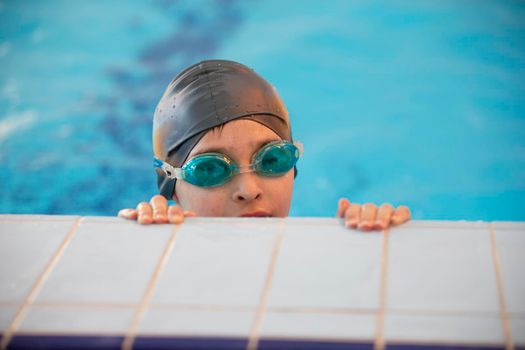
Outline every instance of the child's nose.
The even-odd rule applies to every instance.
[[[242,173],[235,176],[234,181],[234,189],[232,195],[232,199],[235,201],[248,201],[258,199],[262,196],[262,190],[259,183],[258,175],[253,172],[248,173]]]

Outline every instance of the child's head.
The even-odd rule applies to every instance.
[[[194,211],[200,216],[239,216],[260,211],[269,215],[282,217],[288,215],[291,199],[297,150],[293,143],[287,110],[274,88],[252,70],[236,62],[219,60],[210,60],[196,64],[184,70],[172,80],[160,101],[154,114],[153,133],[154,154],[156,158],[159,190],[165,197],[174,199],[185,209]],[[247,165],[255,163],[255,172],[249,172]],[[230,178],[226,175],[231,169],[238,174]],[[169,165],[175,168],[184,167],[181,178],[180,170],[172,169]],[[226,155],[205,155],[212,152]],[[172,173],[177,173],[178,182]],[[231,165],[230,161],[239,166]]]

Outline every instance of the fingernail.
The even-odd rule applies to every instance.
[[[380,220],[377,220],[374,224],[374,228],[377,229],[381,229],[381,230],[385,229],[386,226],[384,222]]]
[[[155,220],[162,221],[166,221],[167,219],[168,218],[164,215],[160,214],[156,214],[154,217]]]
[[[391,217],[391,221],[394,225],[395,224],[399,223],[400,219],[400,217],[398,216],[393,216]]]
[[[144,224],[149,224],[151,221],[151,216],[144,214],[140,216],[139,217],[139,223]]]
[[[345,225],[346,227],[350,227],[354,228],[357,227],[358,222],[357,221],[356,219],[350,219],[345,221]]]
[[[367,230],[371,229],[373,226],[372,222],[371,222],[367,220],[366,221],[362,221],[358,226],[360,229]]]
[[[180,224],[183,220],[183,217],[180,215],[174,215],[176,216],[171,216],[169,219],[170,223],[176,224]]]

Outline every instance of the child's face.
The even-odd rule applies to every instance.
[[[238,174],[225,184],[219,187],[205,188],[195,186],[181,180],[177,181],[173,198],[186,210],[192,210],[199,216],[235,217],[258,212],[262,212],[274,217],[284,217],[288,215],[291,201],[294,177],[294,172],[292,168],[287,174],[277,177],[266,177],[258,175],[254,172]],[[206,134],[193,149],[188,158],[189,159],[199,154],[209,152],[216,152],[225,154],[239,165],[247,165],[251,163],[253,155],[264,145],[273,141],[281,140],[277,134],[260,123],[244,119],[238,119],[225,124],[221,132],[214,128]]]

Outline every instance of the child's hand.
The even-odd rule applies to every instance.
[[[344,225],[349,228],[357,228],[364,231],[375,230],[383,230],[387,228],[391,225],[398,225],[408,221],[411,217],[410,211],[408,207],[401,205],[394,209],[392,205],[387,203],[383,204],[378,208],[374,203],[367,203],[363,205],[352,203],[346,198],[340,198],[338,206],[338,210],[336,216],[344,219]]]
[[[151,198],[150,202],[142,202],[137,205],[136,209],[123,209],[119,211],[118,216],[127,219],[136,220],[141,224],[148,224],[157,223],[155,224],[166,223],[179,224],[183,222],[185,217],[192,217],[197,215],[191,211],[183,211],[181,207],[177,205],[168,206],[167,200],[162,195],[156,195]]]

